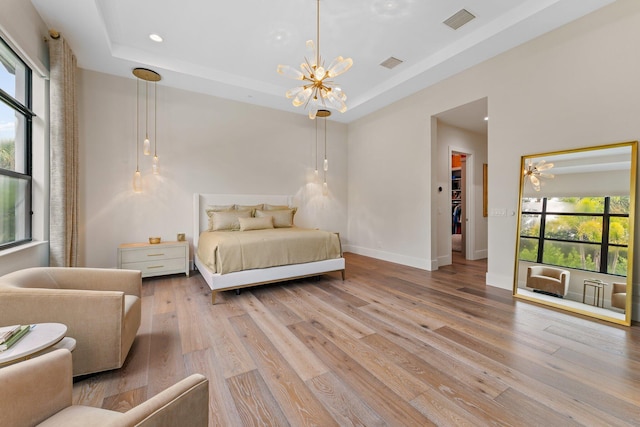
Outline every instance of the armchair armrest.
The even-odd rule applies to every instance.
[[[0,370],[0,410],[3,425],[13,426],[22,425],[36,425],[63,409],[72,405],[72,361],[71,353],[65,349],[60,349],[29,360],[5,367]]]
[[[141,272],[136,270],[129,270],[98,268],[82,268],[50,267],[46,269],[55,282],[62,288],[67,289],[90,290],[113,291],[120,291],[130,295],[141,296]]]
[[[560,281],[562,285],[566,287],[569,283],[570,273],[567,271],[562,271],[560,274]]]
[[[173,425],[171,426],[186,425],[196,427],[207,427],[209,410],[209,382],[202,374],[194,374],[184,379],[141,404],[127,411],[122,418],[117,421],[117,426],[143,426],[148,427]]]

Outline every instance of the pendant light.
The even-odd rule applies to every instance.
[[[152,170],[153,174],[159,174],[159,159],[157,155],[157,142],[158,138],[157,129],[157,82],[154,82],[154,155],[152,163]]]
[[[145,101],[146,99],[145,106],[145,138],[143,142],[143,154],[146,156],[150,155],[150,142],[148,134],[148,123],[149,119],[148,110],[149,99],[148,92],[148,79],[145,83]]]
[[[323,175],[322,194],[327,197],[328,193],[327,174],[328,169],[327,146],[327,119],[331,114],[330,110],[321,109],[317,111],[317,116],[322,118],[324,122],[324,152],[323,171]],[[316,121],[316,154],[317,152],[317,123]],[[317,172],[317,166],[316,168],[316,174]]]
[[[133,73],[137,79],[136,84],[136,170],[134,174],[133,185],[134,192],[139,193],[142,191],[142,179],[139,167],[139,145],[140,123],[139,117],[140,115],[140,80],[145,80],[145,136],[142,149],[144,156],[151,155],[151,142],[149,136],[149,82],[154,82],[154,125],[154,154],[152,162],[152,170],[153,174],[159,174],[159,159],[157,153],[157,82],[161,80],[161,76],[154,71],[143,68],[134,68]]]

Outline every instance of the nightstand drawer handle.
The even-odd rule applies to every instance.
[[[148,269],[163,268],[164,266],[165,265],[161,265],[157,266],[149,266]]]
[[[152,256],[163,256],[166,254],[162,253],[158,253],[160,254],[148,254],[147,256],[151,257]]]

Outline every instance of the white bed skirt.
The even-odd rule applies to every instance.
[[[332,272],[336,272],[340,271],[344,280],[345,262],[345,258],[339,258],[307,263],[289,265],[258,269],[247,270],[224,274],[214,273],[209,270],[199,259],[196,253],[195,258],[196,266],[207,283],[212,290],[212,303],[215,303],[215,298],[218,291],[237,289],[262,284],[270,283],[312,276]]]

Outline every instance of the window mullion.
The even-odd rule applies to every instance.
[[[539,236],[538,249],[537,262],[542,264],[543,260],[544,246],[545,237],[544,239],[545,233],[546,219],[547,211],[546,213],[547,207],[547,199],[545,196],[542,200],[542,207],[540,215],[541,215],[540,220],[540,232]]]

